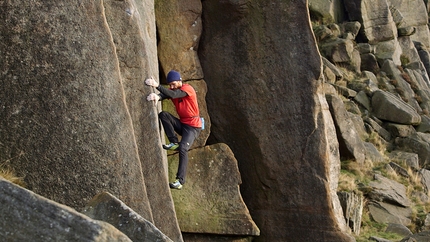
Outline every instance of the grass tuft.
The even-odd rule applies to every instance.
[[[13,169],[5,166],[4,164],[0,165],[0,177],[22,187],[25,187],[26,185],[24,181],[24,177],[18,177],[15,173]]]

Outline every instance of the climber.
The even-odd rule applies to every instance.
[[[165,88],[152,78],[145,79],[145,84],[156,88],[160,93],[158,94],[152,93],[147,96],[148,101],[157,101],[165,99],[171,99],[176,109],[179,119],[167,112],[163,111],[159,113],[158,117],[162,124],[170,144],[162,146],[167,150],[179,150],[179,163],[175,181],[169,184],[170,188],[175,189],[181,189],[185,183],[185,179],[188,160],[188,151],[195,140],[201,132],[202,124],[200,117],[196,93],[193,87],[187,83],[183,83],[180,75],[177,71],[171,70],[167,76],[167,84],[169,85],[169,89]],[[177,134],[182,135],[182,140],[178,142]]]

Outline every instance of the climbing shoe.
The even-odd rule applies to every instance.
[[[167,145],[163,145],[163,148],[166,150],[173,150],[171,151],[177,150],[177,149],[179,146],[179,144],[177,143],[171,143]]]
[[[178,181],[180,180],[176,180],[172,183],[169,183],[170,188],[175,189],[181,190],[182,188],[182,184]]]

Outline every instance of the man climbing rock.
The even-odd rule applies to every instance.
[[[179,119],[167,112],[163,111],[158,115],[170,143],[167,145],[163,145],[163,148],[167,150],[179,150],[179,163],[175,181],[169,184],[170,188],[177,189],[181,189],[185,181],[188,159],[188,151],[193,143],[200,133],[202,128],[202,123],[199,112],[196,93],[193,87],[187,83],[183,83],[180,75],[177,71],[171,70],[167,76],[167,84],[169,85],[169,89],[162,86],[152,78],[146,79],[145,84],[156,88],[161,94],[152,93],[147,96],[147,101],[156,101],[166,99],[171,99],[176,109]],[[177,134],[181,135],[182,139],[179,143]]]

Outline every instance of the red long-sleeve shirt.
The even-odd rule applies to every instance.
[[[202,127],[196,93],[193,87],[187,83],[183,83],[181,88],[174,90],[166,88],[161,85],[156,89],[160,91],[160,95],[162,99],[169,98],[173,103],[179,116],[180,122],[189,125],[193,127],[201,128]]]

